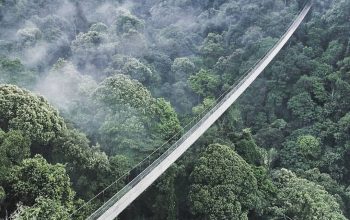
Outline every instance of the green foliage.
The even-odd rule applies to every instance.
[[[219,78],[211,72],[207,70],[201,69],[199,72],[189,78],[189,82],[193,91],[200,95],[204,97],[210,96],[215,97],[216,91],[218,90],[219,82]]]
[[[53,153],[54,161],[68,161],[70,166],[73,168],[88,169],[98,168],[97,167],[101,168],[105,167],[108,163],[107,156],[103,153],[99,152],[98,149],[94,149],[89,146],[89,141],[85,135],[76,130],[67,130],[63,135],[55,140],[54,145]]]
[[[166,176],[164,176],[155,184],[156,192],[155,200],[153,206],[152,206],[155,218],[159,219],[170,220],[174,220],[178,219],[177,207],[178,207],[176,196],[175,188],[177,173],[179,172],[179,168],[175,166],[177,165],[171,167],[169,171],[166,174]]]
[[[205,40],[204,39],[203,45],[201,48],[201,52],[203,56],[207,60],[208,64],[208,66],[215,63],[217,59],[221,56],[223,56],[225,51],[224,48],[224,41],[222,36],[218,34],[210,33],[209,33]]]
[[[42,156],[37,155],[33,158],[23,160],[20,165],[13,167],[6,178],[6,182],[10,185],[11,189],[9,193],[9,197],[14,198],[18,198],[25,205],[33,205],[36,199],[40,197],[49,198],[63,205],[68,210],[72,210],[73,206],[73,202],[74,192],[71,188],[70,180],[66,172],[64,165],[58,164],[54,165],[48,164]]]
[[[345,219],[335,198],[331,195],[322,187],[305,179],[299,178],[293,173],[285,169],[283,169],[275,174],[274,179],[276,185],[279,190],[276,202],[276,206],[274,209],[276,217],[271,218],[274,219],[285,218],[298,219],[325,219]]]
[[[328,63],[326,64],[332,65],[334,66],[340,59],[342,54],[344,50],[344,45],[336,41],[331,41],[327,49],[324,53],[322,58],[323,62]]]
[[[94,123],[98,129],[94,131],[99,133],[98,141],[101,143],[102,148],[112,155],[125,153],[133,158],[143,156],[144,152],[148,152],[156,147],[169,138],[180,131],[181,127],[176,113],[168,102],[160,98],[156,99],[152,97],[151,93],[140,83],[136,80],[132,80],[127,76],[118,74],[104,80],[97,88],[92,95],[92,98],[95,103],[96,113],[92,113],[94,118]]]
[[[38,77],[37,73],[27,69],[21,62],[18,58],[13,60],[5,57],[0,57],[0,84],[12,84],[27,88],[33,88],[34,84],[36,81]]]
[[[45,96],[47,100],[60,110],[62,116],[43,98],[11,85],[0,85],[0,218],[4,218],[18,208],[11,218],[28,219],[67,219],[74,206],[80,206],[117,179],[166,140],[181,131],[181,124],[191,121],[193,117],[214,104],[219,95],[227,89],[274,45],[304,3],[300,0],[272,1],[181,0],[155,1],[104,1],[88,0],[84,1],[32,0],[0,1],[0,83],[11,84],[33,90]],[[350,4],[349,0],[314,0],[311,13],[274,61],[243,95],[198,142],[179,162],[179,166],[172,169],[121,215],[120,219],[305,219],[349,219],[350,147],[350,57],[349,20]],[[125,177],[75,215],[72,219],[83,219],[124,185]],[[73,202],[70,195],[66,200],[60,191],[68,192],[70,180],[78,200]],[[39,152],[49,163],[43,163],[42,158],[27,159]],[[297,173],[298,177],[288,171],[274,171],[286,168]],[[213,146],[201,154],[197,153],[208,145]],[[49,192],[43,195],[38,192],[40,187]],[[24,166],[30,160],[33,169]],[[57,173],[57,178],[50,176],[47,172]],[[211,143],[221,143],[232,147],[225,147]],[[51,165],[56,163],[65,164],[66,174],[62,165]],[[54,179],[65,184],[55,184]]]
[[[314,137],[310,135],[306,135],[304,136],[298,137],[297,142],[298,149],[304,157],[311,157],[316,158],[319,156],[320,152],[320,144],[318,140]]]
[[[41,219],[54,220],[68,220],[70,219],[69,214],[67,208],[63,206],[58,202],[49,198],[39,197],[35,200],[35,203],[34,205],[30,207],[23,206],[19,206],[15,212],[10,216],[10,219],[17,220]]]
[[[66,163],[66,168],[73,183],[73,186],[80,198],[89,199],[94,196],[95,193],[108,184],[112,180],[119,178],[119,175],[126,171],[125,166],[121,166],[119,169],[124,171],[117,172],[112,157],[110,162],[106,154],[100,151],[97,147],[91,148],[89,145],[89,141],[84,134],[81,133],[76,130],[68,130],[59,138],[55,140],[52,156],[54,162]]]
[[[298,137],[295,141],[292,140],[285,143],[284,147],[281,151],[280,157],[282,165],[288,167],[293,170],[298,169],[307,170],[319,165],[319,158],[321,155],[321,149],[319,141],[314,136],[310,135],[303,135]]]
[[[195,65],[190,59],[185,57],[180,57],[182,58],[176,58],[171,66],[172,76],[172,78],[174,82],[185,81],[187,80],[189,76],[195,72]]]
[[[87,69],[91,64],[97,68],[101,66],[107,66],[109,61],[111,58],[114,47],[109,44],[109,39],[106,33],[94,31],[90,31],[86,33],[79,33],[75,40],[73,41],[71,46],[72,52],[75,57],[75,64],[82,69]],[[88,61],[89,65],[86,63]]]
[[[100,32],[107,32],[108,28],[108,26],[101,22],[97,22],[99,23],[95,23],[91,25],[90,29],[91,31]]]
[[[136,59],[132,58],[130,58],[124,65],[122,69],[122,72],[126,75],[132,76],[131,77],[132,79],[136,79],[137,80],[141,83],[148,85],[149,84],[156,79],[153,78],[155,78],[154,74],[151,69]]]
[[[100,33],[93,31],[91,31],[87,33],[86,34],[82,33],[78,35],[76,40],[73,43],[73,49],[77,50],[81,48],[82,49],[87,49],[95,47],[98,47],[102,42],[103,44],[103,38]]]
[[[345,114],[341,119],[340,117],[340,120],[338,122],[339,127],[339,131],[340,131],[345,134],[350,130],[349,123],[350,117],[350,113]]]
[[[254,207],[254,212],[256,216],[266,216],[269,211],[270,207],[271,207],[278,192],[278,188],[274,185],[269,173],[268,169],[262,166],[259,167],[253,167],[254,173],[254,175],[257,181],[258,188],[257,195],[257,199],[256,203]]]
[[[296,84],[296,90],[299,91],[304,91],[308,92],[315,101],[315,102],[320,104],[325,102],[328,98],[328,94],[325,88],[324,83],[321,78],[317,77],[314,77],[302,76],[298,81]]]
[[[27,47],[34,46],[37,42],[41,40],[42,36],[42,35],[41,31],[37,28],[24,28],[19,30],[18,30],[16,34],[19,39],[18,40],[20,45],[25,48]]]
[[[256,195],[258,188],[256,179],[253,170],[240,156],[227,146],[216,144],[208,146],[208,147],[198,160],[191,175],[192,183],[189,198],[193,213],[208,219],[247,219],[247,212],[254,207],[256,200]]]
[[[0,188],[0,199],[1,203],[3,199],[4,200],[6,196],[6,194],[4,189],[1,185]]]
[[[282,144],[284,141],[284,132],[287,125],[287,122],[282,119],[278,119],[272,123],[268,126],[259,130],[254,137],[254,138],[259,146],[266,148],[280,148]]]
[[[1,117],[0,122],[0,128],[5,131],[14,130],[22,131],[23,135],[28,136],[31,140],[33,142],[40,145],[46,145],[62,131],[66,128],[63,120],[55,109],[41,96],[37,96],[30,92],[11,85],[2,85],[0,88],[0,113]]]
[[[196,115],[207,112],[210,109],[214,106],[215,106],[216,102],[216,100],[212,98],[205,98],[201,104],[197,106],[193,107],[192,112]]]
[[[325,188],[325,190],[332,195],[336,199],[344,213],[346,213],[349,211],[347,208],[350,201],[350,195],[344,186],[341,185],[334,180],[330,175],[325,173],[321,173],[319,169],[315,168],[315,169],[308,170],[300,173],[300,177],[316,183],[321,186]]]
[[[127,33],[133,31],[142,31],[142,30],[144,27],[144,22],[135,16],[130,13],[129,11],[120,9],[119,12],[118,10],[119,15],[116,20],[115,23],[116,28],[116,32],[119,34]]]
[[[150,93],[142,84],[135,80],[133,80],[126,76],[121,74],[114,75],[116,76],[108,78],[102,82],[94,93],[94,99],[100,103],[106,105],[111,109],[116,110],[120,107],[124,105],[128,105],[134,108],[144,108],[151,102],[152,98]]]
[[[30,155],[30,147],[31,143],[29,139],[21,134],[23,133],[19,131],[10,131],[7,133],[3,132],[0,128],[0,183],[7,175],[7,173],[12,166],[20,164],[20,163],[24,159],[28,158]]]
[[[154,112],[153,116],[152,116],[155,120],[155,125],[153,125],[152,132],[154,134],[159,134],[163,140],[167,140],[179,132],[180,132],[181,128],[179,120],[176,113],[169,102],[165,101],[163,98],[159,98],[154,101],[155,103],[151,106]]]
[[[153,115],[152,109],[146,110],[152,104],[153,99],[149,91],[145,88],[137,80],[132,80],[128,77],[124,75],[115,75],[114,77],[108,78],[95,90],[93,97],[98,107],[97,118],[99,126],[99,130],[101,137],[101,142],[105,148],[113,154],[117,154],[130,152],[131,149],[142,151],[143,150],[148,150],[151,146],[149,137],[147,137],[147,129],[151,119],[146,116]]]
[[[111,173],[114,177],[114,179],[116,179],[123,175],[126,171],[130,169],[131,167],[130,159],[122,155],[115,155],[117,156],[110,157],[109,160],[111,169]]]
[[[316,120],[316,119],[321,112],[321,108],[317,106],[311,98],[311,97],[308,93],[304,92],[297,95],[291,98],[288,103],[288,107],[296,117],[298,119],[303,123],[307,124]]]
[[[236,142],[235,145],[235,149],[240,156],[248,163],[254,165],[259,165],[263,164],[263,157],[261,152],[257,145],[255,143],[253,139],[249,130],[243,130],[243,132],[242,139]]]

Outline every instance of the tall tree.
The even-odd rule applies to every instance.
[[[346,219],[341,210],[335,198],[326,191],[323,187],[305,179],[297,177],[295,174],[288,170],[283,169],[274,173],[274,181],[279,191],[277,197],[276,203],[273,209],[275,213],[274,217],[272,219],[286,218],[299,220],[300,219],[306,220],[317,219],[324,220],[329,219],[344,220]]]
[[[256,196],[258,188],[256,179],[252,168],[233,150],[227,146],[216,144],[212,144],[207,147],[198,160],[190,177],[192,181],[191,189],[189,197],[193,214],[197,215],[205,219],[247,219],[247,215],[250,209],[252,209],[257,200]]]

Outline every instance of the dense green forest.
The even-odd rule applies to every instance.
[[[186,130],[185,125],[203,111],[217,102],[217,98],[233,84],[267,52],[287,29],[304,4],[304,0],[32,0],[0,0],[0,219],[43,220],[84,219],[101,205],[134,176],[133,171],[126,175],[132,168],[171,137],[175,140]],[[350,219],[350,103],[350,0],[314,0],[312,10],[296,33],[277,57],[239,100],[171,168],[117,218],[123,220],[198,220],[251,219],[335,220]],[[91,199],[117,179],[120,179],[106,191],[87,203]]]

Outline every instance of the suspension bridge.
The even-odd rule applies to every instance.
[[[297,16],[288,29],[264,57],[233,86],[231,88],[221,100],[209,111],[190,129],[177,141],[152,163],[104,204],[91,215],[88,218],[88,220],[113,220],[155,181],[180,157],[181,157],[192,144],[201,137],[205,131],[211,127],[214,123],[240,96],[255,80],[259,76],[285,45],[302,22],[310,10],[312,5],[312,1],[308,1],[302,10]]]

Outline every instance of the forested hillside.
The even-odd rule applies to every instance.
[[[186,130],[185,125],[209,107],[267,52],[287,29],[306,1],[302,0],[30,0],[0,0],[0,219],[22,219],[55,220],[84,219],[100,206],[136,174],[131,169],[170,138],[177,139]],[[118,219],[170,220],[279,219],[308,220],[350,219],[350,0],[314,0],[312,11],[283,50],[240,99],[155,183],[121,214]],[[118,178],[119,180],[105,191],[100,193]]]

